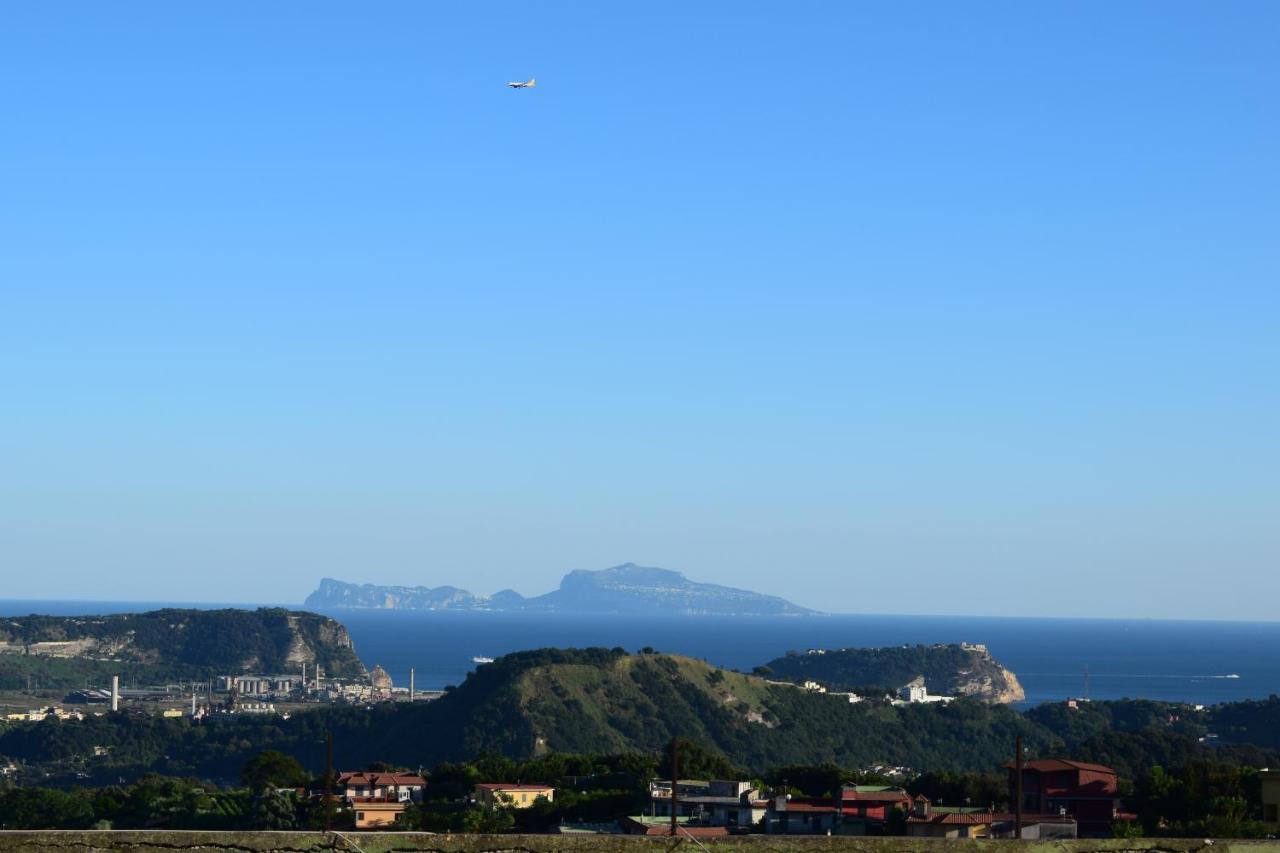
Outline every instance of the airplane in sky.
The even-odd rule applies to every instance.
[[[507,86],[514,89],[528,88],[532,88],[536,86],[536,81],[534,78],[530,78],[527,82],[523,82],[515,81],[507,83]]]

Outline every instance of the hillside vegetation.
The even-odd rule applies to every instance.
[[[850,648],[789,653],[766,664],[765,670],[776,676],[793,682],[814,681],[834,690],[855,691],[867,685],[879,685],[895,690],[921,677],[929,693],[936,695],[966,697],[1004,703],[1021,701],[1026,696],[1015,675],[996,661],[984,647],[955,644],[940,644],[873,648]]]
[[[479,668],[461,685],[434,702],[388,703],[370,708],[329,707],[285,718],[247,716],[220,718],[203,723],[120,713],[74,721],[0,725],[0,755],[40,767],[50,778],[101,784],[149,772],[217,779],[232,779],[247,759],[262,749],[276,749],[295,756],[314,772],[323,765],[325,732],[333,732],[336,763],[347,768],[382,761],[410,768],[497,754],[522,760],[557,753],[659,753],[674,735],[695,742],[744,772],[758,774],[775,767],[828,762],[853,769],[888,763],[936,772],[993,771],[1011,757],[1015,736],[1022,734],[1029,756],[1066,757],[1109,764],[1132,778],[1157,765],[1182,766],[1197,760],[1270,767],[1280,763],[1280,752],[1247,745],[1206,746],[1198,740],[1206,726],[1236,718],[1245,710],[1264,727],[1280,700],[1243,707],[1225,706],[1198,713],[1165,703],[1097,702],[1074,712],[1060,704],[1044,705],[1025,715],[1005,706],[963,699],[946,705],[859,703],[721,669],[684,657],[603,649],[547,649],[508,655]],[[108,755],[94,756],[94,746],[110,747]]]
[[[655,751],[676,735],[716,747],[739,766],[755,769],[804,761],[832,761],[848,766],[888,763],[956,769],[989,765],[1006,756],[1015,734],[1023,733],[1029,742],[1047,745],[1048,737],[1011,710],[962,701],[950,707],[892,707],[871,703],[850,704],[845,698],[813,693],[676,656],[600,650],[573,652],[548,650],[514,654],[479,668],[473,677],[432,709],[459,729],[458,743],[471,754],[493,751],[521,757],[547,751]],[[432,753],[429,759],[451,757]]]
[[[325,616],[276,608],[215,610],[167,609],[135,614],[64,617],[38,615],[0,618],[0,687],[10,688],[25,685],[28,674],[41,687],[83,687],[86,679],[97,680],[115,673],[125,675],[133,682],[205,678],[220,674],[297,672],[305,661],[310,669],[319,664],[330,677],[357,678],[366,674],[344,626]]]

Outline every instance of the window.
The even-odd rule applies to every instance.
[[[1280,804],[1268,803],[1264,805],[1264,821],[1270,823],[1275,823],[1280,822]]]
[[[365,813],[360,811],[356,812],[356,818],[359,822],[365,820]]]

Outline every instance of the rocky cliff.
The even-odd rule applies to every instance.
[[[137,664],[185,676],[228,674],[297,672],[305,662],[310,669],[319,664],[330,677],[358,678],[366,675],[346,628],[334,619],[317,614],[273,608],[253,610],[224,609],[220,610],[169,609],[133,614],[65,617],[36,615],[0,619],[0,655]]]
[[[996,703],[1010,703],[1022,701],[1025,695],[1016,675],[993,658],[984,645],[966,644],[939,644],[878,648],[811,649],[803,652],[792,652],[765,665],[775,676],[795,682],[813,681],[833,690],[864,690],[871,687],[895,690],[921,680],[930,694],[973,698]]]

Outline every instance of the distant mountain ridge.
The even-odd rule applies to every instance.
[[[558,589],[543,595],[527,598],[510,589],[486,597],[453,586],[415,587],[349,583],[326,577],[305,600],[305,607],[477,611],[633,613],[660,612],[693,615],[812,615],[818,613],[775,596],[720,585],[690,581],[681,572],[627,563],[602,570],[573,570],[564,577]]]

